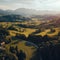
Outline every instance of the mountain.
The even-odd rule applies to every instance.
[[[4,15],[2,14],[6,15],[13,14],[18,15],[27,16],[40,15],[53,15],[60,14],[60,13],[56,11],[51,11],[43,10],[39,10],[29,9],[23,8],[19,8],[15,10],[1,10],[0,8],[0,14]]]
[[[15,10],[14,13],[16,14],[20,14],[24,16],[28,16],[37,15],[55,15],[60,13],[56,11],[51,11],[43,10],[39,10],[29,9],[23,8],[19,8]]]
[[[5,15],[14,14],[12,12],[14,11],[10,10],[4,10],[0,9],[0,15]]]
[[[12,10],[4,10],[0,9],[0,15],[12,15],[10,14],[19,15],[26,16],[37,15],[37,11],[35,10],[22,8],[18,8],[20,9]]]
[[[20,9],[17,9],[13,12],[16,14],[23,15],[24,16],[35,15],[37,14],[37,11],[35,10],[22,8],[18,8]]]

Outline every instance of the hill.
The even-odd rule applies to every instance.
[[[19,22],[23,21],[27,20],[25,21],[30,20],[30,18],[24,17],[20,15],[3,15],[1,16],[0,17],[0,22],[12,22],[16,21],[14,22],[21,21]]]

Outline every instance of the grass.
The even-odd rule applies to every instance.
[[[36,34],[37,35],[43,35],[41,36],[49,35],[47,36],[52,37],[56,35],[60,32],[60,28],[52,28],[55,29],[55,32],[51,32],[51,31],[52,30],[48,29],[40,33]],[[50,32],[52,33],[49,33]]]
[[[36,31],[36,29],[34,29],[26,28],[25,31],[21,32],[19,31],[9,30],[11,36],[16,36],[16,33],[21,34],[23,34],[27,37],[32,33]],[[22,30],[24,29],[22,28],[21,28]]]

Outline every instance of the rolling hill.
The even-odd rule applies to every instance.
[[[24,17],[20,15],[4,15],[0,16],[0,22],[12,22],[16,21],[14,22],[21,21],[19,22],[24,21],[30,20],[30,18]]]

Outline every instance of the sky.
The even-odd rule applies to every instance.
[[[60,11],[60,0],[0,0],[0,9],[4,9],[4,10],[8,9],[13,10],[20,8],[26,8],[30,9],[43,10],[47,10]]]

